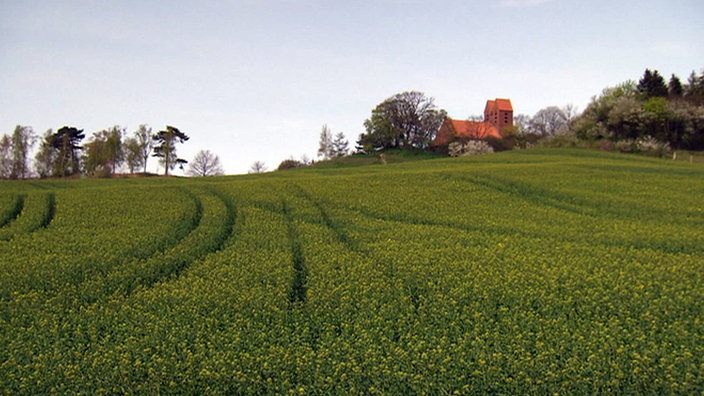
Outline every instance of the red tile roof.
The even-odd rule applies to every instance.
[[[485,115],[490,112],[495,110],[495,101],[493,100],[487,100],[484,111]]]
[[[488,122],[483,122],[459,120],[451,120],[457,137],[461,137],[473,139],[502,138],[495,126]]]
[[[495,101],[497,107],[499,111],[513,111],[512,105],[510,99],[498,99],[498,97]]]
[[[437,134],[435,142],[436,145],[443,145],[448,144],[457,138],[474,139],[501,138],[501,136],[495,126],[488,122],[483,122],[460,120],[455,120],[448,117],[443,123]]]
[[[513,111],[512,105],[510,99],[502,99],[498,98],[494,100],[487,100],[485,107],[485,112],[488,110],[492,110],[497,112],[500,111]]]

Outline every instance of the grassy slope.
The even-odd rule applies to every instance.
[[[470,158],[396,161],[378,165],[373,158],[356,158],[333,164],[268,174],[197,179],[141,179],[2,182],[3,203],[14,205],[16,195],[56,194],[56,214],[49,226],[30,233],[17,231],[8,242],[0,241],[0,268],[4,280],[0,289],[0,349],[8,352],[0,365],[0,387],[12,393],[131,391],[176,393],[193,391],[288,393],[440,393],[693,393],[704,387],[704,332],[701,325],[704,275],[704,169],[701,165],[583,150],[540,150],[508,152]]]

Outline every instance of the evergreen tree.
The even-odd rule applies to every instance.
[[[178,143],[183,143],[189,139],[188,136],[177,128],[172,126],[167,126],[165,130],[160,131],[152,137],[155,143],[153,156],[160,158],[165,168],[165,175],[168,175],[169,170],[174,168],[178,163],[183,169],[183,165],[187,163],[187,161],[183,159],[177,158],[175,145]]]
[[[666,97],[668,94],[668,88],[663,77],[659,73],[657,70],[653,71],[646,69],[643,76],[639,81],[637,88],[643,99],[648,99],[652,97]]]
[[[80,157],[76,151],[83,149],[79,144],[85,136],[82,130],[72,127],[64,126],[52,135],[52,145],[56,150],[56,156],[52,175],[61,177],[78,174],[80,171]]]
[[[698,105],[704,105],[704,69],[699,77],[693,70],[688,79],[688,83],[684,89],[684,96],[686,100],[693,104]]]
[[[683,87],[679,78],[674,74],[672,74],[669,82],[668,89],[669,96],[672,98],[677,98],[682,97],[683,93]]]
[[[333,157],[342,157],[348,154],[349,148],[349,142],[345,138],[344,134],[340,131],[335,137],[332,143],[332,147]]]

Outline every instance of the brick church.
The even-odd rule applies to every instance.
[[[510,99],[496,99],[487,101],[484,111],[484,121],[477,121],[457,120],[447,117],[437,132],[434,146],[444,146],[457,139],[464,139],[481,140],[491,138],[501,139],[501,131],[513,126],[513,110]]]

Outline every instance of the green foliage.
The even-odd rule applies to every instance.
[[[0,387],[7,394],[113,394],[117,393],[176,394],[697,394],[704,386],[704,325],[704,234],[703,168],[697,164],[582,150],[524,150],[490,155],[340,169],[316,168],[255,176],[208,179],[168,179],[52,180],[34,183],[0,182],[0,217],[9,219],[0,232],[47,208],[48,197],[53,197],[51,221],[41,227],[13,233],[9,239],[0,239]],[[20,214],[15,216],[19,196],[25,197]]]
[[[177,128],[172,126],[166,126],[166,129],[159,132],[152,136],[152,139],[154,143],[153,149],[154,151],[153,156],[160,158],[165,170],[165,175],[168,175],[169,170],[174,169],[177,164],[182,168],[187,161],[176,156],[176,144],[183,143],[189,139],[188,136]]]
[[[396,94],[378,105],[372,111],[371,117],[364,122],[366,134],[361,134],[357,143],[359,148],[366,151],[385,148],[418,148],[423,149],[428,147],[433,140],[438,129],[446,117],[446,112],[435,107],[433,98],[426,97],[423,93],[414,91]]]
[[[12,151],[12,156],[11,169],[9,177],[12,179],[24,179],[30,176],[29,157],[29,152],[35,141],[35,135],[31,127],[17,125],[12,135],[11,141]]]
[[[84,170],[88,175],[110,176],[115,173],[125,158],[125,151],[122,141],[122,137],[125,133],[125,129],[118,126],[115,126],[108,130],[104,130],[94,133],[92,139],[84,147],[84,158],[83,162]]]
[[[292,159],[287,159],[282,161],[277,168],[277,170],[285,170],[298,168],[304,166],[304,164],[300,161],[290,158]]]
[[[572,129],[576,137],[585,140],[594,141],[608,139],[614,142],[624,140],[633,142],[639,139],[654,139],[663,144],[669,144],[672,149],[699,150],[704,149],[704,119],[701,114],[704,110],[703,101],[699,101],[698,90],[700,79],[693,73],[686,87],[682,87],[677,77],[673,75],[668,88],[659,72],[647,69],[637,85],[631,81],[604,90],[598,98],[594,98],[583,114],[572,123]]]
[[[643,76],[639,81],[637,88],[641,96],[646,100],[655,97],[666,97],[668,94],[668,88],[663,77],[659,73],[657,70],[653,71],[646,69]]]

